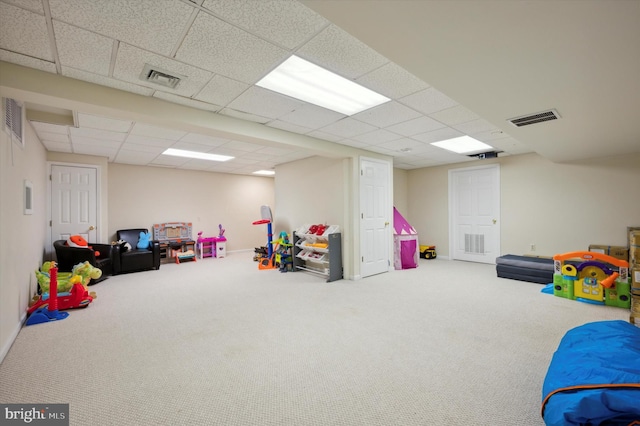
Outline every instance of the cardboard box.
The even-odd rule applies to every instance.
[[[622,260],[629,261],[629,251],[627,247],[620,246],[616,246],[602,245],[591,244],[589,247],[589,251],[604,254]]]
[[[615,258],[626,261],[628,261],[629,257],[629,250],[627,247],[617,246],[610,246],[609,249],[608,255]]]
[[[631,283],[631,287],[630,291],[632,295],[636,296],[640,296],[640,267],[636,266],[631,269],[630,272]]]
[[[609,247],[608,245],[602,245],[591,244],[589,247],[588,251],[595,252],[602,254],[608,255]]]

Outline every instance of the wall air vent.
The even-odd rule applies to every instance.
[[[146,64],[140,76],[140,79],[154,84],[173,89],[175,89],[181,81],[187,77],[174,73],[173,73],[156,66],[148,64]]]
[[[541,112],[513,118],[506,120],[516,127],[520,127],[538,123],[547,121],[554,120],[561,118],[557,111],[553,109]]]

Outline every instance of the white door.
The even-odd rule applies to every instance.
[[[500,253],[500,187],[499,164],[483,167],[449,170],[450,237],[451,259],[493,264]]]
[[[97,185],[97,168],[91,167],[60,165],[51,165],[51,241],[66,239],[71,235],[80,235],[89,242],[99,242],[97,238],[98,232],[97,228],[98,210]]]
[[[390,184],[390,166],[388,162],[370,159],[360,159],[360,200],[361,218],[360,223],[361,241],[360,245],[361,257],[361,276],[365,277],[389,271],[390,266],[391,236],[391,230],[390,226],[392,210]]]

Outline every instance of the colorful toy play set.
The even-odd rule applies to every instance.
[[[560,254],[554,256],[553,294],[559,297],[591,303],[624,308],[629,308],[631,297],[630,293],[629,262],[596,252],[582,251]]]
[[[216,237],[202,237],[203,231],[198,232],[198,238],[196,242],[196,252],[199,258],[202,259],[206,257],[213,257],[222,258],[226,256],[226,244],[227,238],[224,236],[225,230],[220,223],[219,226],[219,235]]]

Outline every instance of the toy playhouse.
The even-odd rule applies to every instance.
[[[405,269],[416,268],[418,265],[419,252],[418,251],[418,233],[394,207],[394,269]]]
[[[556,255],[554,257],[553,293],[555,296],[592,303],[625,308],[629,309],[631,297],[630,292],[629,265],[627,261],[615,258],[611,256],[595,252],[583,252],[579,251]]]

